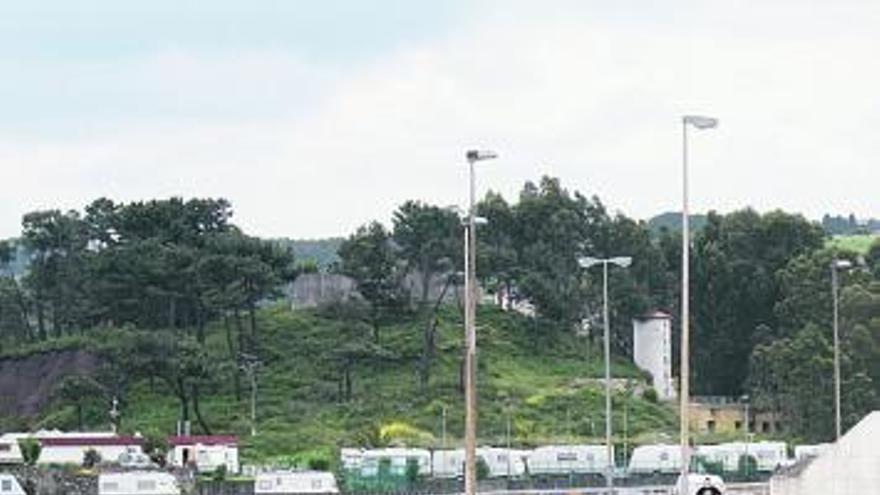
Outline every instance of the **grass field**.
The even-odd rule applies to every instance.
[[[868,234],[864,234],[862,235],[838,236],[831,237],[828,242],[829,245],[844,250],[852,251],[863,254],[867,253],[873,243],[880,241],[880,236]]]

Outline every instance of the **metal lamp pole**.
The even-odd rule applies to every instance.
[[[698,129],[710,129],[718,126],[718,120],[714,118],[694,115],[682,116],[683,187],[682,226],[682,274],[681,325],[682,333],[681,340],[680,415],[681,421],[680,426],[681,458],[682,462],[681,471],[681,478],[684,485],[684,493],[688,493],[687,488],[690,457],[689,444],[689,377],[690,373],[689,358],[690,337],[689,320],[689,252],[690,244],[689,221],[689,190],[688,167],[688,143],[687,136],[688,124]]]
[[[472,495],[476,494],[476,436],[477,432],[476,389],[476,332],[475,328],[476,308],[476,241],[475,182],[474,166],[476,162],[497,158],[497,154],[490,151],[468,150],[466,156],[469,167],[469,205],[467,225],[465,268],[465,341],[466,345],[465,366],[465,406],[466,411],[465,426],[465,494]]]
[[[841,408],[841,382],[840,359],[839,330],[839,271],[852,268],[852,263],[848,260],[835,259],[831,263],[832,285],[833,307],[833,339],[834,355],[833,359],[834,371],[834,390],[835,412],[835,441],[839,441],[842,433]]]
[[[613,483],[614,461],[612,441],[612,425],[610,353],[610,331],[608,297],[608,265],[612,264],[624,268],[629,266],[633,260],[629,257],[618,257],[603,259],[584,257],[578,260],[579,265],[586,269],[598,264],[603,265],[603,310],[604,332],[605,375],[606,401],[605,407],[606,425],[606,444],[607,466],[606,478],[608,494],[613,494]]]

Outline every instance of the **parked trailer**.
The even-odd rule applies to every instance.
[[[509,477],[522,477],[526,472],[526,459],[530,452],[522,450],[488,447],[481,447],[476,450],[477,458],[482,460],[488,469],[488,477],[492,478]],[[453,450],[435,450],[432,455],[432,475],[436,478],[462,478],[464,473],[465,453],[463,449]]]
[[[538,474],[603,473],[607,471],[609,463],[607,447],[599,445],[557,445],[555,446],[546,446],[537,448],[530,452],[527,459],[528,469],[531,474]]]
[[[715,445],[705,445],[697,448],[697,454],[710,462],[722,464],[724,470],[730,472],[739,470],[740,458],[747,456],[751,457],[755,460],[757,470],[763,472],[771,472],[780,467],[788,464],[786,444],[782,442],[755,442],[751,443],[739,442],[732,442]]]
[[[181,491],[174,476],[168,473],[155,471],[132,471],[130,472],[106,473],[99,475],[98,484],[98,495],[180,495]]]
[[[365,476],[374,476],[378,475],[381,463],[385,461],[389,463],[390,470],[389,474],[401,476],[406,476],[407,465],[410,460],[414,460],[417,464],[419,469],[419,474],[430,475],[431,471],[431,454],[428,450],[422,449],[392,448],[365,450],[361,461],[360,475]]]
[[[25,492],[20,485],[17,480],[13,475],[0,473],[0,495],[25,495]]]
[[[254,481],[255,495],[334,495],[339,493],[338,487],[332,473],[319,471],[277,471],[273,472],[260,473]]]
[[[682,464],[681,453],[681,447],[677,445],[659,444],[657,445],[647,445],[636,447],[632,452],[629,463],[628,469],[630,473],[677,473],[681,471]]]

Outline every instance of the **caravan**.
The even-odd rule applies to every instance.
[[[181,491],[174,476],[168,473],[155,471],[133,471],[129,472],[111,473],[100,474],[98,481],[98,495],[180,495]]]
[[[20,485],[17,480],[13,475],[2,473],[0,473],[0,495],[25,495],[25,492]]]
[[[319,471],[278,471],[261,473],[256,477],[254,485],[255,495],[334,495],[340,493],[332,473]]]

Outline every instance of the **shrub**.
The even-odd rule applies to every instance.
[[[27,439],[19,440],[19,446],[24,464],[30,466],[34,466],[38,462],[41,452],[41,444],[35,439],[29,438]]]
[[[212,474],[212,480],[216,482],[220,482],[225,481],[227,474],[227,467],[224,463],[224,465],[220,465],[216,467]]]
[[[408,483],[413,484],[419,480],[420,470],[418,459],[412,458],[408,458],[406,462],[406,469],[405,473]]]
[[[477,480],[484,480],[488,478],[490,473],[489,467],[485,460],[481,457],[478,457],[476,461],[476,474]]]
[[[156,432],[149,432],[144,438],[143,451],[152,461],[161,467],[164,467],[166,463],[166,455],[169,448],[166,437]]]
[[[89,469],[93,468],[101,463],[102,459],[100,454],[96,450],[92,449],[88,449],[83,456],[82,467]]]
[[[646,388],[643,393],[643,399],[651,403],[658,403],[659,399],[658,395],[655,389],[651,388]]]

